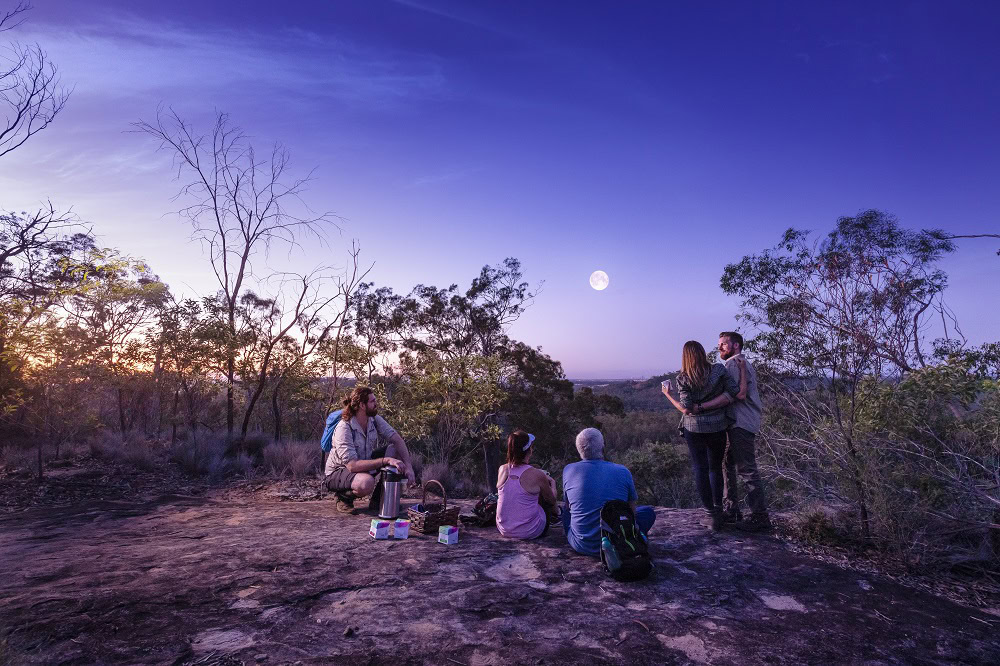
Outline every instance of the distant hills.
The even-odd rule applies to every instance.
[[[658,375],[645,379],[626,379],[622,380],[594,379],[572,379],[575,391],[583,387],[589,387],[597,394],[606,394],[615,396],[621,399],[627,412],[641,411],[664,412],[671,411],[673,408],[661,392],[661,382],[666,379],[673,379],[677,373],[673,372],[665,374]]]

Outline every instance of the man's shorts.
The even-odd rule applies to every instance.
[[[353,479],[359,473],[352,473],[346,467],[342,467],[335,470],[330,474],[325,477],[324,483],[328,491],[333,492],[346,492],[351,490]],[[384,457],[388,447],[382,447],[372,451],[371,460]],[[362,474],[368,474],[374,477],[377,472],[359,472]]]

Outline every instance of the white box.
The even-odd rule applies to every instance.
[[[388,520],[372,519],[369,534],[372,537],[376,539],[387,539],[389,535],[390,522]]]
[[[456,526],[448,525],[442,525],[439,529],[439,543],[443,543],[448,545],[452,545],[458,543],[458,529]]]
[[[409,520],[401,519],[394,520],[393,533],[393,539],[407,539],[408,537],[409,524],[410,524]]]

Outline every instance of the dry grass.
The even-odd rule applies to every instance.
[[[33,468],[36,464],[36,458],[37,454],[35,449],[14,445],[0,447],[0,468],[15,472]]]
[[[89,451],[94,458],[111,461],[131,466],[144,471],[154,471],[162,467],[164,463],[163,447],[155,442],[140,438],[136,439],[124,437],[117,433],[103,432],[91,439],[89,443]],[[68,455],[73,455],[72,450]]]
[[[310,478],[320,474],[321,452],[317,444],[311,441],[292,441],[271,443],[263,448],[260,467],[265,475],[281,478],[289,477],[295,479]]]

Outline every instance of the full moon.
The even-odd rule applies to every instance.
[[[591,287],[596,290],[604,290],[609,285],[609,276],[603,270],[597,270],[590,275],[589,282]]]

